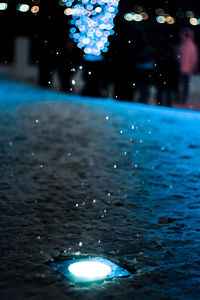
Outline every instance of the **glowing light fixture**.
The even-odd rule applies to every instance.
[[[85,258],[72,260],[68,260],[55,262],[50,262],[49,264],[56,269],[62,274],[69,279],[75,282],[80,283],[92,282],[96,281],[100,281],[113,278],[122,277],[126,277],[132,275],[128,271],[112,262],[110,260],[104,259],[100,257],[93,258]]]
[[[21,4],[17,5],[17,10],[21,12],[27,12],[29,9],[29,5],[25,4]]]
[[[0,3],[0,10],[6,10],[8,6],[8,4],[6,3]]]
[[[73,275],[77,277],[86,278],[94,280],[103,278],[108,275],[111,271],[111,268],[107,265],[103,263],[90,261],[84,261],[80,262],[72,263],[68,268],[68,269]]]

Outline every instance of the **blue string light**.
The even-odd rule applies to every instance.
[[[64,0],[67,8],[64,12],[68,15],[72,15],[72,20],[69,21],[72,26],[70,30],[70,36],[77,44],[79,48],[84,49],[84,53],[98,56],[101,55],[101,52],[107,52],[109,44],[108,37],[114,34],[114,18],[118,11],[119,0]]]

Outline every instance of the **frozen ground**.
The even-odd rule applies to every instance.
[[[1,80],[0,85],[0,145],[0,212],[1,269],[0,276],[0,299],[101,299],[154,299],[191,299],[198,300],[200,293],[200,193],[199,189],[200,167],[200,114],[196,112],[160,108],[136,104],[120,103],[109,100],[94,100],[60,94]],[[44,263],[55,257],[73,255],[92,255],[105,257],[123,266],[133,273],[131,277],[88,286],[75,285]]]

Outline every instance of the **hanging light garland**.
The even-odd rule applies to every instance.
[[[114,19],[118,11],[119,0],[64,0],[65,4],[67,7],[64,12],[67,15],[71,15],[73,19],[69,21],[72,26],[70,30],[70,37],[76,42],[78,47],[84,50],[84,54],[90,54],[98,56],[101,55],[101,52],[107,52],[109,44],[108,37],[114,34]]]

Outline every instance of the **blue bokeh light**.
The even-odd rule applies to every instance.
[[[101,52],[107,52],[109,43],[108,42],[108,37],[114,34],[114,18],[118,11],[119,0],[67,0],[66,3],[67,9],[65,10],[67,15],[71,15],[72,19],[69,23],[74,26],[70,31],[70,37],[76,42],[78,47],[84,50],[84,53],[98,56],[101,55]]]

